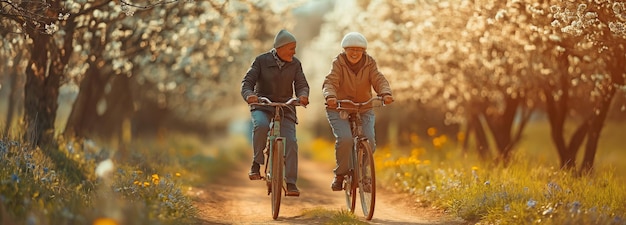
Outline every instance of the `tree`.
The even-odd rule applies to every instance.
[[[122,121],[134,116],[137,104],[147,99],[157,102],[160,107],[166,106],[181,118],[190,117],[184,113],[194,113],[195,118],[204,115],[194,109],[206,109],[207,103],[219,98],[232,98],[223,93],[233,88],[217,85],[224,81],[229,84],[233,78],[231,72],[240,72],[241,68],[228,66],[232,63],[247,60],[245,56],[260,46],[255,38],[267,36],[275,31],[264,30],[264,24],[277,20],[278,16],[267,16],[270,10],[264,7],[267,2],[230,1],[219,3],[202,1],[196,4],[192,1],[157,1],[144,5],[138,5],[125,1],[96,0],[92,1],[55,1],[51,3],[27,1],[23,2],[1,1],[4,28],[32,40],[29,45],[31,59],[27,68],[25,119],[30,130],[27,135],[35,144],[50,143],[53,137],[59,86],[65,82],[80,84],[80,92],[64,133],[70,136],[77,135],[82,137],[96,135],[112,136],[120,130]],[[154,95],[146,95],[149,91],[144,92],[130,89],[137,84],[145,90],[152,88]],[[240,16],[246,13],[260,13],[246,17]],[[111,94],[109,90],[125,90]],[[245,41],[253,42],[249,45],[241,45]],[[193,37],[195,42],[185,42]],[[105,117],[113,120],[97,120]]]
[[[549,37],[549,41],[555,45],[551,48],[545,48],[551,52],[554,67],[551,71],[553,76],[548,76],[544,88],[547,110],[552,130],[552,138],[557,148],[562,167],[573,169],[577,167],[576,158],[580,147],[586,142],[583,161],[578,171],[585,173],[592,171],[598,141],[613,99],[618,90],[624,90],[625,86],[624,79],[626,75],[623,66],[626,62],[625,50],[626,40],[626,5],[622,1],[600,1],[565,2],[555,1],[550,4],[536,5],[527,7],[537,16],[537,32]],[[564,133],[567,117],[572,114],[574,108],[579,116],[580,123],[573,133],[568,143],[565,139]]]

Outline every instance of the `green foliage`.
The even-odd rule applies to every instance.
[[[479,161],[463,154],[451,155],[445,159],[434,157],[433,162],[426,160],[431,155],[425,154],[416,154],[414,150],[411,156],[391,157],[389,153],[387,158],[379,158],[380,178],[382,182],[392,182],[395,188],[412,193],[433,205],[444,209],[466,220],[487,224],[518,224],[522,223],[561,224],[624,224],[626,216],[626,188],[620,178],[616,178],[611,171],[604,170],[582,177],[577,176],[573,173],[539,163],[530,157],[517,156],[512,164],[506,167]],[[453,148],[446,151],[455,151]]]
[[[185,196],[183,186],[190,181],[184,176],[191,168],[182,167],[187,160],[181,152],[185,149],[170,145],[152,146],[144,148],[140,145],[126,146],[133,151],[128,158],[114,157],[114,153],[87,140],[59,140],[59,148],[33,148],[16,141],[6,139],[0,140],[0,164],[4,165],[0,173],[0,209],[3,221],[15,224],[90,224],[94,221],[103,220],[112,220],[119,224],[194,224],[196,212],[189,197]]]
[[[347,210],[333,211],[321,208],[315,208],[313,209],[306,210],[302,213],[304,218],[311,218],[315,219],[318,223],[327,224],[347,224],[353,225],[369,224],[359,220],[354,214]]]

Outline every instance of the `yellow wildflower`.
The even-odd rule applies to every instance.
[[[437,133],[437,129],[435,127],[431,127],[427,129],[427,134],[432,137],[434,137]]]
[[[115,219],[107,218],[97,218],[93,223],[93,225],[118,225],[117,221],[113,220]]]

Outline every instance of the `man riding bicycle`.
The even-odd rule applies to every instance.
[[[308,105],[309,86],[302,69],[301,62],[295,57],[296,51],[296,38],[286,30],[282,30],[275,36],[273,48],[269,51],[257,56],[242,80],[241,95],[247,103],[257,103],[259,97],[266,97],[273,102],[285,102],[295,95],[299,98],[300,104],[304,106]],[[295,126],[297,122],[295,106],[290,106],[283,111],[284,115],[281,125],[281,133],[286,139],[285,172],[285,180],[287,184],[286,196],[299,196],[299,191],[296,185],[298,165],[298,147],[296,141],[296,131]],[[263,151],[265,147],[269,129],[269,124],[274,113],[274,106],[250,106],[253,128],[252,142],[253,148],[253,162],[248,175],[251,180],[261,180],[260,165],[264,164],[264,156]]]
[[[344,50],[333,60],[331,69],[325,78],[323,85],[323,95],[326,100],[326,114],[336,140],[335,145],[336,166],[333,171],[335,176],[331,186],[332,191],[341,191],[344,177],[349,171],[351,151],[353,143],[349,120],[340,118],[340,114],[337,108],[337,100],[351,100],[358,103],[368,101],[372,96],[372,87],[379,96],[383,96],[383,100],[385,104],[391,104],[393,100],[391,89],[387,80],[379,70],[373,57],[366,53],[367,45],[367,41],[362,34],[356,32],[352,32],[345,35],[340,45]],[[359,112],[363,120],[363,132],[370,142],[373,152],[375,149],[375,134],[374,130],[375,116],[371,106],[365,108]]]

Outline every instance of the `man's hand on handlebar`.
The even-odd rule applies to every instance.
[[[299,103],[303,106],[307,106],[309,103],[308,96],[299,96]]]
[[[258,96],[256,95],[250,95],[246,97],[246,100],[248,104],[254,103],[258,103],[259,99],[258,101]]]

